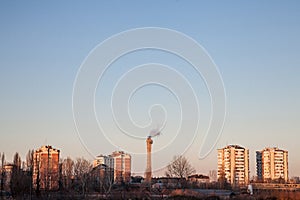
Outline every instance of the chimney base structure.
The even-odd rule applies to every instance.
[[[152,166],[151,159],[151,155],[152,149],[153,139],[152,141],[151,136],[149,136],[146,141],[147,147],[147,165],[145,175],[145,182],[150,183],[151,183],[152,173],[152,169],[151,164]]]

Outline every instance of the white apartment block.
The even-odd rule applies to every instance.
[[[245,185],[249,183],[249,150],[237,145],[229,145],[221,149],[218,149],[218,179],[222,178],[224,179],[228,182],[234,185]]]
[[[107,166],[108,167],[113,169],[114,167],[114,159],[113,157],[109,155],[108,156],[102,155],[98,155],[100,156],[97,156],[95,160],[93,162],[93,168],[99,166],[97,165],[103,164]]]
[[[257,174],[258,180],[260,180],[266,182],[273,180],[283,179],[283,180],[287,182],[288,180],[288,151],[279,149],[280,148],[275,147],[273,148],[266,148],[261,151],[257,151],[256,154]]]

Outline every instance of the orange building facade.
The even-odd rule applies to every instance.
[[[34,189],[47,190],[58,190],[59,188],[59,160],[60,150],[55,149],[48,145],[49,146],[43,146],[39,149],[37,149],[34,153],[34,157],[33,178],[33,185]]]
[[[131,178],[131,157],[129,154],[125,153],[122,151],[115,151],[109,156],[113,157],[114,161],[114,182],[117,183],[123,183],[121,182],[129,183]]]

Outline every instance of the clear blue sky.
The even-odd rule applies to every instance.
[[[111,35],[133,28],[154,26],[173,29],[184,33],[193,38],[205,48],[218,66],[226,88],[227,96],[227,117],[223,133],[215,148],[220,148],[228,144],[239,144],[250,149],[251,174],[255,175],[255,151],[268,146],[277,146],[289,151],[289,162],[290,176],[300,175],[300,161],[298,157],[300,133],[300,24],[300,1],[225,1],[179,1],[53,1],[49,2],[33,1],[0,1],[0,8],[0,121],[0,151],[6,153],[8,161],[12,160],[13,153],[17,151],[24,157],[28,149],[36,148],[47,143],[61,149],[63,157],[70,156],[74,158],[81,156],[92,159],[81,144],[76,134],[72,114],[72,90],[77,71],[84,59],[93,48]],[[206,173],[217,166],[216,151],[212,152],[205,160],[197,160],[197,142],[186,154],[199,173]],[[99,153],[107,154],[116,149],[105,147],[106,141],[99,140]],[[144,169],[143,159],[133,158],[134,169]],[[96,149],[97,138],[87,138],[86,142],[91,144],[91,149]],[[140,56],[147,62],[151,61],[144,51]],[[173,155],[158,158],[156,159],[170,161]],[[116,69],[110,72],[112,76],[120,71]],[[97,93],[96,99],[101,100],[101,93]],[[164,56],[164,60],[168,61],[168,56]],[[204,85],[200,78],[199,85]],[[156,59],[161,58],[154,53]],[[144,113],[136,113],[138,117]],[[121,65],[127,65],[125,60]],[[164,101],[163,94],[160,100]],[[164,136],[160,136],[162,142]]]

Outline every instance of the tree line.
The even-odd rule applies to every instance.
[[[6,162],[5,153],[0,153],[1,162],[0,185],[1,192],[0,195],[4,195],[4,191],[9,191],[13,197],[19,196],[30,195],[39,195],[41,191],[39,186],[40,182],[43,177],[39,177],[39,171],[37,178],[37,185],[34,190],[33,184],[34,156],[34,150],[29,150],[24,161],[22,161],[20,156],[18,152],[14,154],[12,163]],[[77,192],[83,194],[92,187],[90,183],[92,182],[91,178],[92,164],[87,160],[83,158],[77,158],[73,160],[69,157],[64,159],[60,159],[59,164],[59,175],[58,179],[59,187],[59,191],[70,192]]]
[[[6,163],[5,157],[5,153],[0,153],[1,161],[1,191],[10,191],[13,196],[17,196],[19,194],[30,193],[31,191],[32,176],[33,160],[33,150],[31,150],[27,152],[26,161],[22,162],[19,153],[15,153],[13,157],[13,162],[11,163]],[[1,195],[3,195],[3,192],[1,192]]]
[[[103,194],[109,194],[114,183],[113,176],[106,176],[98,173],[103,165],[93,169],[92,164],[87,160],[81,157],[74,160],[69,157],[59,160],[59,175],[57,179],[59,186],[58,191],[65,194],[77,194],[84,195],[89,192],[99,192]],[[4,153],[0,153],[1,163],[1,191],[9,191],[13,197],[31,195],[35,195],[39,196],[41,192],[43,193],[52,192],[44,189],[42,192],[40,189],[40,182],[43,178],[38,171],[36,179],[36,187],[33,186],[34,162],[34,150],[29,150],[24,161],[21,160],[19,153],[15,153],[12,164],[6,162]],[[182,179],[187,179],[191,174],[195,173],[195,170],[185,156],[174,156],[173,160],[169,164],[166,168],[166,172],[165,173],[166,177],[172,178],[176,177]],[[6,180],[7,176],[5,166],[9,165],[12,167],[11,170],[10,180]],[[102,170],[106,173],[107,169]],[[181,186],[185,186],[182,182]]]

